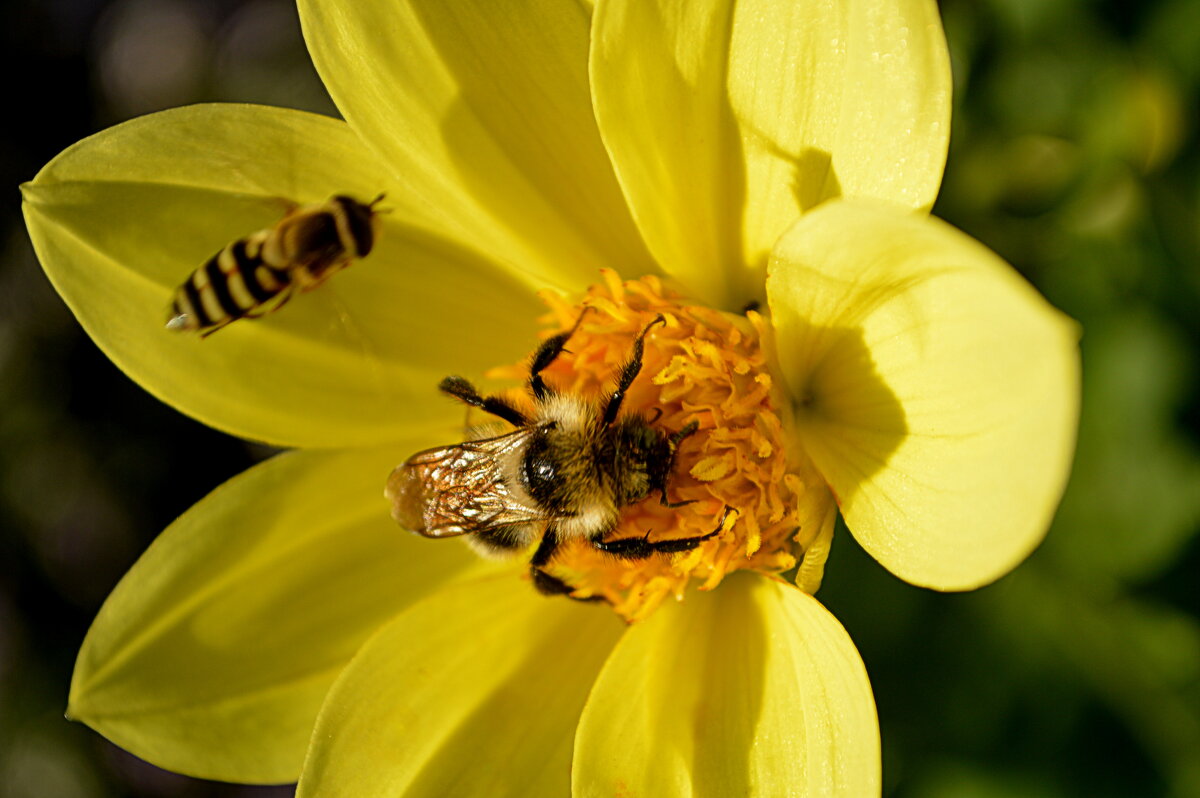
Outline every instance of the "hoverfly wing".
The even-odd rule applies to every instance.
[[[545,513],[524,503],[511,492],[503,476],[503,458],[516,455],[532,433],[532,429],[522,428],[504,435],[421,451],[393,470],[384,493],[392,504],[392,516],[401,526],[428,537],[449,537],[504,526],[525,524],[548,519]]]

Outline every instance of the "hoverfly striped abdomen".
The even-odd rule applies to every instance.
[[[167,329],[198,332],[204,337],[241,318],[256,318],[281,308],[296,290],[309,292],[357,258],[365,257],[372,250],[378,230],[375,207],[382,195],[366,205],[340,194],[325,202],[294,208],[273,227],[261,230],[228,244],[190,275],[176,291],[169,309]]]

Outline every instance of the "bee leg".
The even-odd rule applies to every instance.
[[[617,386],[607,399],[602,412],[603,422],[606,426],[610,425],[615,421],[626,392],[641,369],[644,349],[644,339],[651,328],[658,324],[666,324],[665,317],[660,314],[644,328],[634,341],[633,352],[630,358],[624,365],[621,370]]]
[[[570,594],[572,588],[564,582],[544,571],[543,567],[547,565],[557,548],[559,543],[557,532],[553,526],[549,526],[543,535],[538,547],[530,561],[530,573],[537,590],[546,595]]]
[[[603,601],[603,597],[595,596],[580,598],[570,595],[575,590],[569,584],[543,570],[560,544],[555,527],[549,527],[543,536],[541,541],[530,562],[530,573],[536,589],[541,593],[548,596],[564,595],[574,600],[586,602]]]
[[[543,380],[541,374],[565,349],[565,344],[579,327],[590,306],[584,306],[577,320],[570,330],[553,336],[542,343],[535,352],[531,363],[529,387],[535,398],[542,399],[547,395],[553,393]]]
[[[692,435],[699,429],[699,422],[691,421],[680,430],[671,435],[669,442],[670,455],[663,473],[669,476],[673,470],[679,445],[683,440]],[[670,502],[667,497],[665,478],[659,488],[660,494],[660,501],[663,506],[670,508],[676,508],[693,503],[696,500],[686,500],[678,502]]]
[[[591,543],[597,550],[627,559],[644,559],[655,553],[654,545],[649,540],[649,531],[646,536],[635,538],[622,538],[605,542],[601,537],[592,538]]]
[[[686,538],[650,541],[647,536],[635,538],[623,538],[611,541],[593,540],[593,545],[599,550],[626,559],[644,559],[656,553],[675,553],[689,551],[718,534],[719,528],[703,535]]]
[[[698,431],[699,426],[699,422],[693,420],[683,427],[683,428],[670,436],[670,441],[672,456],[680,443]]]
[[[644,537],[630,538],[622,538],[610,541],[595,538],[591,540],[593,546],[599,550],[625,559],[643,559],[657,553],[677,553],[691,550],[720,533],[733,508],[726,506],[720,522],[714,530],[703,535],[684,538],[650,541],[648,531]]]
[[[545,571],[538,568],[531,568],[531,574],[535,587],[539,593],[549,596],[561,595],[565,595],[569,597],[573,589],[570,585]]]
[[[457,376],[452,376],[444,378],[439,385],[439,390],[464,402],[469,405],[480,408],[509,422],[515,426],[522,427],[528,424],[524,415],[502,398],[495,396],[484,397],[479,394],[474,386],[465,378]]]

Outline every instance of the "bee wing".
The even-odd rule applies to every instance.
[[[513,495],[503,477],[503,459],[517,454],[532,433],[531,429],[523,428],[500,436],[425,450],[414,455],[392,472],[385,493],[392,503],[392,516],[403,526],[428,537],[448,537],[500,527],[548,520],[549,516],[537,508],[528,505]]]

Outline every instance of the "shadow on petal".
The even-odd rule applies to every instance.
[[[832,161],[832,152],[816,147],[805,147],[796,152],[791,151],[744,118],[739,117],[739,123],[753,137],[748,140],[773,156],[790,165],[791,172],[790,189],[797,203],[799,212],[803,213],[828,200],[842,197],[842,188]],[[770,253],[764,253],[764,259]]]
[[[592,113],[587,72],[589,16],[581,6],[542,1],[529,4],[515,19],[512,10],[484,5],[454,7],[436,0],[412,0],[408,5],[439,65],[457,94],[440,108],[439,138],[453,164],[457,181],[482,207],[512,233],[518,246],[529,251],[524,266],[560,288],[577,288],[591,281],[599,268],[619,263],[629,271],[652,272],[656,270],[640,239],[616,181]]]
[[[814,326],[800,317],[793,321],[795,334],[792,340],[807,343],[810,350],[805,358],[807,379],[798,384],[793,383],[797,435],[800,443],[834,491],[839,506],[853,498],[856,486],[884,468],[909,433],[907,415],[898,398],[881,375],[860,328]],[[839,473],[837,478],[830,472],[835,463]]]
[[[805,212],[827,200],[842,196],[842,189],[832,162],[831,152],[817,148],[809,147],[802,150],[797,157],[782,155],[793,163],[794,175],[792,189],[799,204],[801,212]]]

